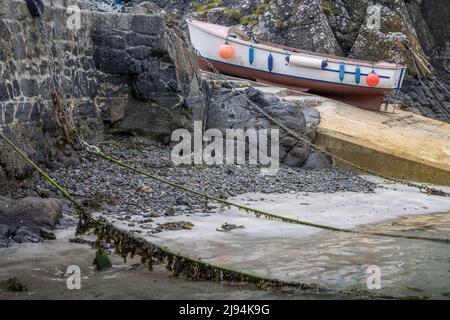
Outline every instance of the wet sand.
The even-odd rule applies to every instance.
[[[74,229],[57,231],[57,240],[38,244],[26,244],[0,250],[0,281],[16,276],[30,289],[25,293],[0,292],[0,299],[214,299],[300,299],[323,298],[360,298],[359,294],[345,295],[337,292],[355,289],[362,291],[367,290],[367,267],[373,265],[380,266],[382,288],[376,294],[405,298],[432,299],[450,299],[450,251],[447,244],[405,239],[397,239],[331,232],[302,226],[256,218],[234,210],[225,209],[213,214],[195,214],[161,218],[161,222],[181,220],[193,222],[193,230],[166,231],[145,238],[193,257],[235,269],[277,278],[318,284],[331,292],[326,294],[300,293],[292,294],[262,291],[251,285],[232,285],[203,281],[193,281],[174,277],[157,265],[153,273],[143,268],[129,269],[136,260],[124,264],[122,258],[112,255],[114,269],[103,272],[97,272],[92,264],[94,252],[89,246],[67,242],[74,234]],[[281,215],[348,228],[355,228],[378,232],[390,232],[450,239],[450,200],[442,197],[429,196],[407,187],[396,185],[385,185],[371,194],[352,193],[348,192],[331,194],[311,193],[299,193],[276,195],[245,194],[232,199],[253,207],[276,212]],[[82,272],[82,290],[67,290],[64,273],[69,265],[78,265]],[[229,232],[218,232],[217,228],[225,221],[246,227]],[[119,228],[128,230],[126,223],[120,224],[116,222]]]

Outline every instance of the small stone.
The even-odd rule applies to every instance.
[[[175,216],[176,213],[174,209],[172,208],[168,209],[164,214],[166,216]]]
[[[143,186],[140,188],[139,189],[140,192],[149,193],[153,191],[151,187],[149,186]]]
[[[40,235],[43,239],[48,240],[55,240],[56,238],[55,234],[49,229],[45,227],[42,227],[40,230]]]

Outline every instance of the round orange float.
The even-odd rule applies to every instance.
[[[366,81],[367,85],[371,87],[374,87],[378,85],[380,81],[380,77],[374,72],[373,72],[368,75],[367,74]]]
[[[232,46],[227,43],[225,43],[221,45],[219,49],[219,56],[224,59],[230,59],[234,54],[234,50]]]

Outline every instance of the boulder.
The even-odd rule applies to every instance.
[[[280,99],[272,94],[262,92],[251,87],[242,91],[242,94],[236,91],[224,88],[214,89],[212,95],[212,101],[208,110],[206,129],[220,129],[225,136],[225,129],[241,129],[246,130],[252,128],[257,129],[278,128],[251,104],[255,104],[272,117],[279,120],[291,130],[301,135],[310,142],[315,136],[315,128],[319,121],[319,115],[317,111],[311,107],[307,106],[303,108],[297,103]],[[307,159],[310,151],[310,147],[301,143],[282,129],[280,129],[280,148],[279,153],[281,162],[294,167],[301,167]],[[308,116],[308,125],[304,114],[303,111],[307,112]]]
[[[283,160],[283,163],[293,167],[302,167],[308,157],[310,151],[310,147],[300,147],[296,146],[289,152]]]
[[[62,214],[62,205],[60,201],[55,199],[46,199],[30,197],[24,198],[17,201],[4,197],[0,197],[0,225],[6,225],[12,238],[17,242],[35,242],[41,240],[41,231],[43,228],[50,229],[54,228]]]
[[[0,238],[4,238],[8,237],[9,231],[9,227],[5,224],[0,224]]]
[[[11,236],[14,241],[18,243],[24,243],[28,242],[35,243],[42,241],[41,237],[26,226],[20,226],[15,230],[11,232]]]
[[[314,151],[309,154],[309,155],[304,164],[303,168],[310,169],[323,169],[331,167],[333,162],[329,156],[323,153],[315,151]]]

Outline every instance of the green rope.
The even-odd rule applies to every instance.
[[[52,185],[67,199],[72,203],[78,211],[80,218],[76,234],[82,234],[93,228],[98,238],[110,242],[121,254],[125,259],[129,252],[133,256],[135,252],[141,256],[141,262],[145,263],[151,271],[155,259],[162,263],[166,263],[166,269],[177,276],[181,275],[193,279],[200,279],[216,281],[245,282],[252,283],[259,288],[267,290],[298,290],[327,293],[338,293],[352,295],[363,292],[357,290],[336,292],[325,290],[316,284],[307,284],[295,281],[287,281],[264,277],[250,273],[233,270],[186,256],[133,235],[116,227],[103,219],[94,219],[84,206],[80,205],[65,189],[39,167],[21,150],[0,131],[0,136],[3,140]],[[98,151],[97,155],[105,159],[157,180],[210,199],[251,211],[259,211],[254,209],[232,203],[176,184],[161,178],[131,167]],[[369,292],[364,293],[374,298],[382,298],[399,299],[399,297],[379,296]],[[326,227],[330,230],[358,233],[354,231],[331,227]],[[301,224],[318,227],[322,225],[305,222]],[[269,213],[265,213],[273,218],[284,218]],[[399,235],[386,235],[394,237],[407,237]],[[287,218],[288,220],[297,222],[299,221]],[[418,237],[408,237],[414,240]],[[373,233],[375,235],[385,235]],[[136,247],[141,250],[136,251]]]
[[[162,257],[169,261],[175,259],[183,263],[183,275],[189,276],[188,272],[194,266],[196,270],[200,269],[208,271],[208,277],[202,279],[209,280],[229,280],[252,283],[263,289],[287,289],[310,290],[318,291],[320,287],[316,284],[308,284],[292,281],[286,281],[268,278],[244,272],[233,270],[212,264],[177,253],[169,249],[157,245],[147,240],[139,239],[127,232],[118,229],[111,224],[104,221],[98,221],[92,218],[85,207],[77,202],[75,198],[37,165],[20,149],[0,131],[0,137],[46,180],[58,190],[67,199],[75,206],[80,217],[80,221],[77,230],[77,234],[83,233],[87,232],[90,228],[96,228],[96,236],[104,238],[108,236],[98,230],[107,227],[116,232],[127,237],[135,243],[146,244],[147,251],[151,250],[157,252],[156,256],[162,263]],[[146,262],[151,267],[152,262],[152,258]],[[171,267],[168,263],[168,269]],[[146,255],[143,251],[142,255]],[[211,274],[215,275],[212,278]]]
[[[445,243],[450,243],[450,239],[435,238],[416,236],[380,233],[376,232],[366,232],[341,228],[305,221],[295,219],[278,215],[265,211],[256,209],[228,201],[203,192],[198,191],[176,183],[131,166],[121,161],[107,155],[101,152],[92,152],[96,155],[106,160],[116,164],[122,167],[135,172],[152,179],[192,194],[198,197],[207,199],[243,210],[248,213],[251,212],[257,217],[263,216],[268,219],[281,221],[288,223],[301,225],[332,231],[357,234],[370,235],[395,238],[402,238],[416,240],[421,240]]]

